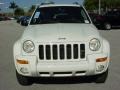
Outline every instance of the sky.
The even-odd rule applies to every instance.
[[[28,10],[32,4],[33,5],[38,4],[45,1],[46,0],[0,0],[0,5],[1,11],[0,12],[8,12],[12,11],[8,8],[10,4],[10,2],[14,2],[13,1],[20,7],[25,8],[23,9]],[[54,1],[56,3],[66,3],[64,4],[68,3],[79,2],[81,4],[82,4],[84,0],[51,0],[49,1]],[[3,5],[3,3],[4,3],[4,4]]]

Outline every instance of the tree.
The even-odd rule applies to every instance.
[[[97,9],[98,5],[97,7],[98,3],[97,4],[98,0],[85,0],[84,3],[84,7],[85,5],[86,9],[90,10],[94,10]]]
[[[16,4],[13,0],[13,2],[10,2],[10,4],[9,8],[12,9],[13,9],[13,15],[14,17],[14,13],[15,9],[19,6],[17,5]]]
[[[34,11],[36,7],[35,5],[32,5],[28,11],[27,15],[30,16],[31,16]]]
[[[101,0],[101,6],[103,9],[110,8],[119,8],[120,6],[120,0]],[[98,9],[98,6],[99,0],[84,0],[84,6],[87,8],[85,9],[92,10]]]
[[[15,15],[17,16],[21,16],[25,14],[25,13],[24,9],[20,8],[16,8],[15,11]]]
[[[29,10],[28,12],[33,12],[35,10],[36,6],[34,5],[32,5]]]

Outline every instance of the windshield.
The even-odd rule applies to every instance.
[[[55,23],[90,23],[90,21],[83,8],[81,7],[64,6],[63,6],[57,6],[53,7],[42,7],[37,9],[32,18],[30,24],[40,24]]]

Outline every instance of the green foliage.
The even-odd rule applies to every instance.
[[[13,15],[14,17],[14,13],[16,12],[14,12],[17,7],[18,9],[18,5],[15,5],[17,4],[13,1],[14,2],[10,2],[10,4],[9,8],[12,9],[13,9]]]
[[[20,8],[16,8],[15,11],[15,15],[17,16],[21,16],[25,14],[24,9]]]
[[[14,1],[12,2],[10,2],[10,6],[9,7],[10,9],[14,9],[18,7]]]
[[[33,12],[35,10],[36,6],[34,5],[32,5],[29,10],[28,12]]]
[[[98,1],[99,0],[85,0],[84,3],[84,7],[85,5],[86,9],[92,10],[97,9],[98,5],[97,7],[98,3],[97,5]]]
[[[120,0],[101,0],[101,6],[103,9],[110,8],[116,8],[120,7]],[[99,0],[84,0],[84,5],[86,8],[86,9],[90,10],[94,10],[98,8],[99,2]]]
[[[34,11],[36,7],[35,5],[32,5],[26,14],[27,16],[31,16]]]

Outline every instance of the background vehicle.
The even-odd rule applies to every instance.
[[[17,23],[21,23],[22,19],[24,19],[24,16],[21,16],[17,18]]]
[[[26,26],[28,25],[30,18],[30,16],[24,16],[23,20],[22,18],[21,21],[21,25]]]
[[[120,27],[120,9],[114,9],[110,11],[105,14],[104,16],[108,22],[109,26],[114,27]]]
[[[24,26],[27,26],[30,18],[30,16],[21,16],[17,19],[17,23],[19,23]]]
[[[5,16],[0,16],[0,21],[12,20],[10,19],[12,18]]]
[[[0,21],[3,21],[4,19],[1,15],[0,17]]]
[[[109,30],[113,27],[120,27],[120,10],[114,10],[116,11],[112,10],[107,12],[103,15],[99,15],[94,13],[89,13],[90,16],[95,26],[100,29],[104,29]]]

